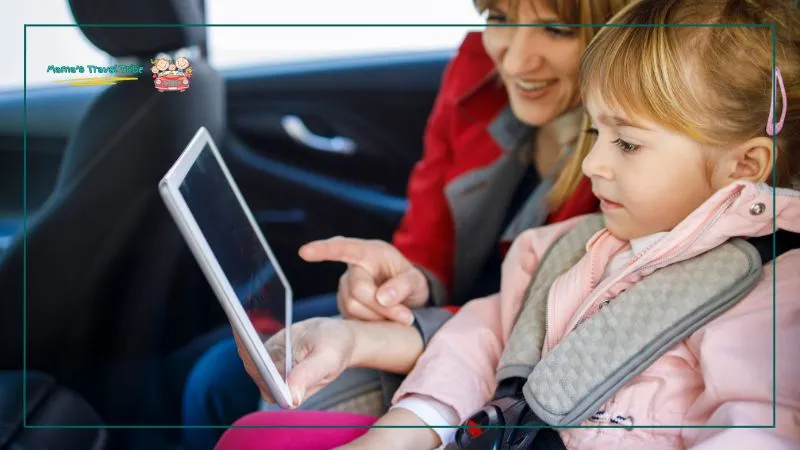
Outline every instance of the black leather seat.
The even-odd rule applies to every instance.
[[[137,81],[124,81],[106,88],[91,105],[69,141],[54,192],[43,207],[28,218],[26,243],[21,232],[15,236],[0,263],[0,369],[22,369],[23,338],[23,288],[26,295],[27,368],[51,374],[57,382],[84,396],[109,425],[156,424],[169,419],[152,415],[153,408],[143,406],[148,400],[159,401],[166,382],[164,363],[166,356],[199,335],[224,322],[223,313],[157,193],[158,182],[201,125],[220,143],[225,129],[225,92],[222,77],[200,57],[189,57],[193,72],[187,92],[157,92],[150,74],[150,60],[160,53],[205,44],[206,27],[82,27],[82,31],[92,43],[115,58],[138,58],[145,71]],[[115,2],[71,0],[70,5],[77,23],[203,23],[200,0]]]
[[[68,389],[58,386],[52,378],[44,374],[29,372],[24,380],[21,372],[0,372],[0,448],[10,450],[110,450],[108,433],[98,415],[85,400]],[[38,426],[48,427],[71,426],[82,425],[82,428],[38,428]],[[23,399],[23,390],[26,394]]]

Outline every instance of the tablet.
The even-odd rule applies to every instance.
[[[208,131],[202,126],[169,171],[159,183],[159,190],[166,205],[222,306],[234,330],[240,338],[274,399],[285,409],[292,403],[288,387],[263,344],[266,334],[291,325],[292,289],[231,175]],[[292,360],[290,333],[285,333],[285,374],[290,372]]]

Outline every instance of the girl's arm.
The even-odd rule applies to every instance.
[[[392,322],[369,322],[354,320],[346,320],[348,324],[354,332],[355,340],[350,367],[366,367],[393,373],[406,374],[410,372],[423,350],[423,342],[419,332],[414,327]]]
[[[410,411],[398,408],[391,410],[375,423],[369,432],[350,443],[338,448],[337,450],[370,450],[374,449],[397,450],[417,450],[434,449],[440,445],[440,439],[432,429],[426,427],[425,423]],[[377,426],[400,426],[409,428],[373,428]]]
[[[456,419],[446,424],[429,424],[456,426],[485,404],[494,393],[496,366],[521,305],[524,292],[538,263],[538,255],[543,254],[557,238],[573,228],[582,219],[576,218],[561,223],[524,232],[515,240],[503,264],[501,293],[469,302],[435,334],[429,345],[395,395],[394,403],[409,397],[429,402],[439,411],[450,409]],[[366,448],[375,443],[392,444],[394,449],[430,449],[442,444],[439,435],[431,428],[373,428],[354,444],[363,447],[344,447],[349,449]],[[379,425],[428,425],[418,416],[406,408],[394,408],[381,418]]]
[[[689,410],[687,423],[713,426],[721,428],[686,429],[682,431],[686,448],[692,450],[718,450],[734,448],[800,449],[800,361],[797,357],[797,346],[800,341],[800,304],[797,300],[800,289],[800,250],[780,256],[774,265],[765,266],[761,281],[751,293],[730,311],[707,325],[692,336],[687,343],[697,357],[705,388]],[[729,428],[732,426],[748,426],[754,428]],[[772,286],[773,274],[776,281],[774,292]]]
[[[395,395],[395,403],[409,395],[420,395],[429,397],[455,410],[461,422],[481,407],[491,398],[496,387],[495,372],[501,355],[522,305],[525,291],[538,264],[540,256],[561,236],[576,226],[583,218],[577,217],[560,223],[525,231],[515,239],[503,263],[502,271],[501,292],[492,296],[468,302],[459,312],[438,330],[415,366]]]

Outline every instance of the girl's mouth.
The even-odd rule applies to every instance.
[[[600,201],[600,205],[601,209],[605,211],[620,208],[623,206],[621,204],[610,200],[604,197],[597,195],[597,196]]]

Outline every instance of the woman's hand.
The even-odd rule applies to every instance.
[[[427,280],[421,271],[412,264],[391,244],[382,241],[335,237],[327,240],[310,242],[299,250],[300,257],[309,262],[334,261],[348,263],[348,269],[340,279],[337,295],[337,303],[342,316],[367,321],[391,320],[407,325],[413,323],[413,316],[409,309],[426,305],[430,294]]]
[[[332,382],[346,369],[353,367],[364,367],[396,373],[409,373],[424,349],[422,339],[415,328],[391,322],[365,322],[332,318],[313,318],[295,324],[291,327],[293,362],[291,372],[285,377],[285,329],[270,338],[265,344],[267,351],[287,384],[292,395],[293,406],[297,407],[306,399]],[[258,386],[262,396],[269,403],[275,402],[243,344],[234,333],[238,352],[247,372]]]
[[[348,321],[332,318],[313,318],[294,324],[291,328],[293,368],[287,377],[285,373],[285,329],[272,336],[265,344],[266,349],[284,380],[286,380],[291,393],[294,407],[299,406],[307,397],[312,395],[337,378],[351,363],[355,342],[354,332]],[[247,372],[256,383],[265,402],[276,403],[271,395],[245,347],[234,333],[238,352]]]

